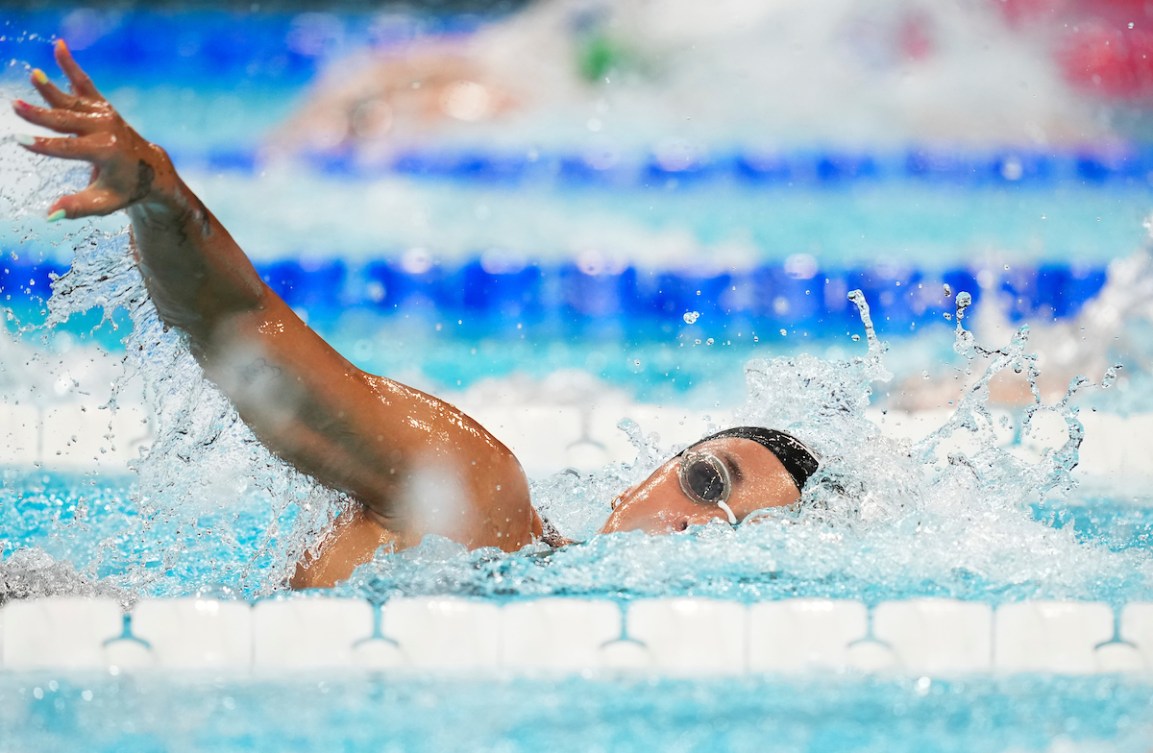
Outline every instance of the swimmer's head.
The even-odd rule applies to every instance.
[[[805,484],[819,466],[816,455],[796,438],[784,432],[758,427],[736,427],[706,437],[663,464],[646,479],[614,500],[612,512],[602,529],[603,533],[632,530],[660,533],[677,532],[715,519],[735,525],[757,510],[790,505],[799,501]]]

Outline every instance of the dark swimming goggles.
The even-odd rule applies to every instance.
[[[738,520],[727,502],[732,490],[731,476],[727,466],[721,459],[710,453],[686,450],[683,455],[678,474],[681,487],[685,494],[695,501],[707,505],[716,505],[725,512],[731,525],[737,525]]]
[[[690,448],[683,452],[678,474],[681,487],[685,494],[697,502],[708,505],[716,505],[726,513],[730,524],[735,525],[739,522],[727,502],[732,490],[731,474],[726,463],[715,455]],[[819,461],[811,450],[793,436],[781,431],[759,427],[734,427],[709,436],[699,441],[697,445],[715,439],[732,437],[752,440],[766,448],[778,458],[799,490],[803,489],[804,485],[819,467]]]

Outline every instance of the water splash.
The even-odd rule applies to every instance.
[[[112,312],[125,310],[132,325],[124,334],[124,356],[111,374],[114,381],[108,398],[95,408],[115,412],[127,392],[135,403],[139,392],[150,415],[152,443],[132,465],[135,476],[127,495],[132,502],[123,526],[135,529],[134,517],[139,517],[141,536],[163,535],[182,546],[129,548],[143,561],[123,562],[125,548],[93,553],[88,565],[68,586],[60,574],[70,567],[60,550],[5,554],[1,574],[12,593],[74,593],[85,581],[90,589],[109,589],[124,594],[184,595],[198,587],[214,588],[214,580],[190,583],[173,580],[172,573],[188,572],[188,560],[229,561],[220,554],[234,549],[252,552],[248,561],[229,565],[232,572],[216,571],[232,592],[256,595],[281,587],[297,558],[317,541],[346,501],[273,458],[242,423],[226,399],[204,376],[179,333],[165,329],[149,300],[133,259],[122,215],[45,227],[41,214],[55,197],[76,191],[88,181],[86,169],[65,169],[6,143],[1,145],[0,211],[6,218],[3,241],[12,254],[39,258],[46,248],[71,259],[70,270],[52,282],[42,325],[16,322],[26,341],[40,332],[43,348],[28,348],[5,337],[0,374],[20,385],[20,390],[5,393],[6,402],[25,400],[39,406],[55,396],[48,386],[66,371],[59,366],[87,359],[79,349],[60,354],[60,364],[51,362],[48,334],[75,316],[95,309],[102,312],[104,326],[115,329],[119,320]],[[0,133],[13,131],[10,114],[0,116]],[[6,85],[7,74],[0,77],[0,88],[27,96],[25,90]]]
[[[298,558],[318,541],[347,501],[270,455],[245,425],[223,394],[204,376],[182,335],[167,328],[159,319],[147,295],[130,250],[126,231],[113,234],[98,234],[77,249],[70,270],[52,283],[48,327],[57,325],[77,313],[97,306],[109,317],[114,307],[128,310],[133,327],[125,338],[126,378],[140,379],[153,435],[151,446],[131,466],[137,477],[132,492],[144,517],[165,521],[178,538],[188,538],[193,531],[206,541],[204,552],[173,551],[166,559],[165,568],[177,567],[176,560],[240,546],[241,517],[255,513],[264,518],[266,534],[238,582],[240,590],[258,594],[281,586]],[[258,563],[270,557],[281,563],[279,576],[270,576]]]
[[[1024,327],[1004,348],[984,349],[963,325],[971,298],[958,293],[954,348],[971,370],[984,361],[984,369],[943,425],[917,442],[889,438],[869,413],[875,386],[891,379],[885,364],[886,345],[876,336],[867,302],[856,290],[850,297],[861,313],[865,353],[839,362],[806,355],[749,361],[746,367],[747,398],[726,423],[778,426],[802,437],[822,457],[822,467],[797,508],[766,510],[737,529],[710,525],[684,536],[652,537],[636,534],[605,536],[552,553],[539,546],[511,556],[488,550],[469,552],[457,544],[432,537],[411,551],[380,554],[342,589],[381,601],[402,594],[454,593],[497,598],[578,594],[616,598],[677,594],[754,600],[799,595],[876,599],[917,595],[943,595],[990,600],[1036,597],[1111,598],[1110,594],[1149,596],[1150,567],[1133,552],[1114,552],[1034,519],[1030,507],[1070,488],[1082,433],[1073,398],[1085,383],[1077,380],[1059,403],[1042,407],[1038,393],[1016,420],[1024,433],[1041,414],[1054,414],[1066,425],[1066,440],[1036,457],[1021,457],[1003,443],[1005,428],[988,407],[988,382],[1004,370],[1019,371],[1035,386],[1037,371]],[[137,463],[132,496],[146,534],[188,544],[158,552],[147,568],[129,567],[101,583],[133,593],[184,594],[212,584],[176,578],[191,557],[220,558],[220,552],[247,547],[256,553],[240,566],[229,592],[250,596],[279,588],[294,560],[324,532],[345,501],[286,468],[260,446],[219,392],[205,380],[180,335],[164,330],[146,296],[123,233],[89,228],[77,234],[72,268],[54,283],[48,314],[51,326],[91,307],[127,309],[134,327],[126,337],[125,378],[139,380],[153,419],[155,442]],[[637,460],[588,475],[568,472],[532,485],[540,509],[570,535],[591,536],[608,512],[608,500],[676,451],[632,421],[620,425],[637,449]],[[56,573],[40,583],[61,582]]]
[[[877,338],[864,297],[853,295],[864,328],[865,353],[845,361],[808,355],[750,361],[746,367],[747,399],[724,423],[771,425],[797,433],[823,457],[822,468],[798,509],[770,510],[738,529],[707,527],[686,536],[613,535],[550,554],[535,549],[519,555],[473,552],[433,539],[406,553],[382,555],[346,588],[382,599],[400,593],[473,593],[491,596],[587,593],[614,596],[694,594],[753,599],[802,594],[874,598],[927,593],[993,600],[1041,595],[1097,598],[1110,591],[1149,597],[1149,565],[1132,553],[1111,551],[1032,518],[1030,507],[1070,488],[1082,432],[1072,397],[1084,386],[1078,381],[1057,404],[1042,408],[1036,388],[1037,363],[1026,351],[1030,332],[1021,329],[1003,349],[983,349],[963,324],[971,298],[958,292],[954,348],[970,370],[985,362],[982,373],[941,427],[917,442],[890,438],[868,414],[876,384],[888,381],[884,344]],[[123,366],[126,375],[106,405],[114,410],[126,385],[137,383],[153,416],[154,443],[134,467],[137,475],[130,495],[144,535],[182,546],[158,546],[147,567],[126,567],[105,582],[132,592],[184,594],[212,583],[179,580],[191,558],[221,562],[221,552],[248,545],[254,553],[233,576],[234,590],[253,595],[279,587],[296,557],[316,540],[345,501],[286,468],[261,447],[217,390],[205,380],[180,336],[163,328],[148,302],[118,219],[74,224],[39,239],[73,251],[72,269],[54,283],[48,318],[53,326],[87,309],[126,309],[132,321]],[[590,536],[607,514],[610,499],[676,450],[634,424],[624,424],[639,458],[590,475],[567,473],[533,483],[540,508],[569,535]],[[13,219],[7,230],[28,238],[44,230],[36,215],[53,198],[85,180],[82,172],[45,171],[37,157],[7,155],[0,204]],[[1018,370],[1029,380],[1034,401],[1012,420],[1012,433],[1025,434],[1042,415],[1055,415],[1066,427],[1066,441],[1037,457],[1023,457],[1004,442],[1004,427],[988,407],[988,383],[997,373]]]
[[[446,540],[429,541],[410,551],[381,556],[358,572],[344,590],[382,600],[394,595],[465,594],[501,599],[563,594],[624,599],[653,596],[691,595],[750,600],[796,596],[819,596],[873,600],[914,596],[945,596],[994,602],[1032,598],[1076,598],[1114,601],[1150,597],[1153,571],[1139,549],[1118,551],[1037,519],[1036,506],[1070,492],[1082,433],[1074,398],[1088,380],[1076,380],[1062,400],[1046,407],[1034,389],[1035,402],[1006,423],[988,408],[988,382],[1004,370],[1018,370],[1033,384],[1038,376],[1024,327],[1004,348],[982,348],[963,324],[971,296],[958,294],[954,347],[970,370],[986,364],[949,419],[917,441],[890,438],[871,417],[870,400],[875,385],[890,380],[884,361],[886,345],[876,337],[864,296],[853,294],[865,330],[866,353],[843,362],[807,355],[751,361],[746,367],[747,399],[731,416],[731,423],[768,425],[793,431],[822,456],[822,466],[796,508],[763,510],[736,529],[712,524],[679,536],[656,537],[635,533],[602,536],[553,552],[537,548],[512,556],[492,551],[469,552]],[[579,523],[566,534],[589,537],[607,516],[611,497],[677,451],[630,421],[621,426],[638,450],[638,461],[584,476],[569,472],[533,485],[538,504],[553,520]],[[1038,453],[1027,453],[1005,438],[1028,433],[1042,415],[1056,417],[1066,429],[1063,441]],[[1110,384],[1116,373],[1107,373],[1101,383]]]

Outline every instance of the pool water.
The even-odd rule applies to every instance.
[[[614,751],[784,751],[802,753],[837,753],[841,751],[997,753],[1004,751],[1099,751],[1145,753],[1153,718],[1153,688],[1147,682],[1114,676],[1087,678],[1033,676],[961,679],[832,677],[725,680],[530,678],[472,680],[360,675],[240,680],[199,678],[76,676],[11,674],[0,677],[0,728],[6,731],[0,751],[67,749],[82,737],[86,751],[128,753],[193,750],[270,752],[290,750],[385,751]]]
[[[979,390],[959,402],[958,418],[921,443],[889,440],[864,413],[931,369],[980,375],[988,362],[953,334],[958,293],[968,289],[998,321],[1060,328],[1102,289],[1108,263],[1146,246],[1152,160],[1146,151],[1037,153],[994,145],[957,155],[931,145],[856,151],[818,143],[780,155],[724,144],[684,170],[665,170],[644,150],[614,154],[613,170],[594,169],[605,154],[536,147],[529,133],[512,133],[500,148],[410,154],[389,169],[332,156],[292,164],[264,160],[262,142],[320,68],[365,38],[321,34],[326,19],[272,14],[242,39],[232,16],[148,15],[111,24],[79,56],[133,122],[169,149],[188,177],[293,306],[357,364],[437,391],[496,386],[528,395],[550,376],[569,370],[590,375],[589,402],[623,391],[627,399],[715,410],[717,418],[807,429],[829,461],[829,484],[813,491],[806,515],[782,511],[741,527],[710,526],[677,537],[592,536],[614,495],[679,448],[630,426],[638,461],[534,479],[534,498],[564,532],[588,541],[556,551],[473,552],[436,538],[401,554],[381,554],[336,592],[378,602],[406,595],[453,594],[504,602],[545,595],[617,599],[693,595],[750,602],[799,596],[884,600],[936,595],[995,604],[1038,598],[1153,602],[1153,509],[1146,494],[1077,489],[1073,475],[1077,400],[1127,414],[1149,411],[1151,392],[1119,385],[1055,406],[1071,437],[1038,460],[1021,461],[1002,440],[1025,420],[1020,412],[998,424]],[[681,680],[649,677],[453,678],[382,675],[235,677],[3,673],[0,677],[0,753],[33,749],[152,750],[783,750],[1146,751],[1153,726],[1149,678],[1028,676],[941,679],[855,676]],[[48,361],[83,362],[93,342],[112,351],[136,382],[114,394],[139,401],[153,413],[154,448],[126,474],[7,469],[0,492],[0,591],[11,595],[100,594],[122,599],[195,595],[252,600],[280,590],[295,561],[343,502],[283,468],[258,447],[176,339],[162,333],[126,263],[122,218],[45,227],[41,210],[82,174],[40,165],[4,142],[0,284],[23,345],[55,354],[1,365],[17,401],[60,399]],[[47,68],[47,44],[25,32],[77,31],[87,10],[5,17],[3,89],[28,97],[24,61]],[[708,276],[718,268],[773,282],[781,293],[721,307],[709,292],[745,283]],[[1104,337],[1092,332],[1061,340],[1128,338],[1125,362],[1140,367],[1151,343],[1137,320]],[[884,357],[845,294],[865,288],[879,333],[895,345]],[[1029,366],[1010,332],[985,341],[1006,371]],[[451,295],[471,279],[493,285],[480,302]],[[48,274],[77,265],[46,307]],[[1111,358],[1081,366],[1099,381]],[[419,32],[399,20],[372,33]],[[108,50],[133,49],[133,63]],[[525,304],[524,280],[538,296]]]
[[[398,595],[465,594],[500,600],[566,594],[627,600],[645,596],[707,596],[748,601],[796,596],[881,600],[936,595],[997,603],[1032,598],[1105,600],[1116,604],[1150,597],[1147,509],[1114,498],[1088,505],[1074,490],[1081,426],[1070,396],[1040,411],[993,419],[981,388],[1002,369],[1028,366],[1022,338],[997,352],[972,391],[957,406],[952,416],[924,439],[911,443],[888,438],[866,414],[874,384],[887,378],[884,344],[875,336],[867,306],[859,296],[865,340],[847,362],[808,355],[747,362],[745,404],[726,423],[796,427],[825,459],[801,509],[771,509],[738,527],[706,526],[686,536],[593,535],[607,514],[607,499],[643,478],[677,448],[645,434],[644,426],[622,423],[638,453],[635,463],[614,464],[591,473],[562,472],[534,480],[533,496],[539,510],[566,534],[588,542],[553,552],[544,547],[510,555],[491,551],[470,552],[447,540],[430,538],[414,549],[395,554],[381,552],[340,590],[381,602]],[[150,305],[132,305],[135,320],[127,353],[140,370],[154,417],[152,447],[136,463],[132,485],[111,483],[95,474],[69,478],[38,473],[9,476],[15,556],[31,546],[80,569],[97,586],[131,594],[186,595],[214,588],[244,598],[281,588],[291,566],[345,504],[336,495],[283,468],[236,419],[223,397],[202,379],[181,342],[163,332]],[[1031,434],[1031,422],[1044,414],[1065,426],[1040,455],[1018,457],[1002,437]],[[72,288],[61,299],[116,287],[132,267],[97,254],[77,264],[102,263],[110,273],[90,275],[105,282]],[[958,326],[955,346],[972,368],[980,364],[972,334]],[[32,593],[50,591],[60,585],[30,572]]]

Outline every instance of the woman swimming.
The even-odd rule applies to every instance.
[[[381,546],[408,547],[435,533],[473,548],[494,546],[512,552],[540,538],[555,544],[563,541],[533,509],[523,468],[510,451],[478,423],[448,403],[396,381],[368,374],[351,364],[313,331],[267,286],[227,231],[182,181],[165,152],[136,133],[104,99],[61,41],[56,43],[55,58],[71,84],[69,93],[57,88],[40,69],[30,77],[47,108],[16,100],[12,108],[26,121],[66,135],[61,137],[20,137],[19,144],[37,154],[92,163],[91,182],[81,191],[58,198],[49,209],[49,222],[126,211],[130,220],[132,245],[145,285],[162,321],[186,334],[189,346],[208,378],[224,392],[256,436],[275,454],[304,473],[359,502],[322,543],[317,554],[298,564],[293,587],[327,587],[347,578]],[[601,532],[637,530],[663,534],[717,519],[736,525],[756,509],[793,504],[818,463],[812,453],[788,433],[743,426],[707,437],[659,467],[643,482],[618,496]]]

